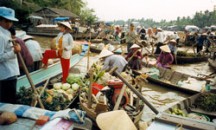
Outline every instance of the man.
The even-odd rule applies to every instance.
[[[118,67],[117,72],[122,73],[120,72],[124,71],[125,68],[128,62],[127,62],[123,56],[119,55],[115,55],[110,51],[106,49],[103,49],[99,56],[100,59],[101,57],[104,61],[104,65],[102,69],[104,70],[108,70],[113,68],[114,67]]]
[[[13,45],[11,41],[11,35],[9,31],[7,30],[13,25],[13,21],[18,21],[17,17],[16,19],[15,17],[15,13],[13,9],[4,7],[0,7],[0,73],[0,102],[12,103],[16,103],[16,90],[17,76],[20,74],[19,69],[16,53],[17,53],[21,51],[21,48],[19,44],[17,44]]]
[[[31,71],[31,72],[35,71],[39,69],[41,65],[41,61],[43,57],[42,55],[42,51],[39,43],[35,40],[33,40],[33,37],[29,35],[25,35],[23,39],[22,39],[25,43],[26,46],[30,52],[31,56],[32,56],[33,60],[34,63],[32,68]]]
[[[161,50],[160,47],[164,45],[164,33],[163,33],[161,28],[157,28],[157,30],[154,38],[158,41],[156,41],[157,46],[156,49],[155,54],[160,54]]]

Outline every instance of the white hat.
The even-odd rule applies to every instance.
[[[25,35],[22,39],[24,41],[28,39],[32,39],[33,37],[29,35]]]
[[[201,35],[206,36],[207,36],[207,33],[204,33]]]
[[[157,28],[158,31],[162,31],[162,29],[161,28]]]
[[[65,26],[71,30],[72,30],[71,26],[69,22],[58,22],[58,24]]]
[[[137,130],[137,129],[134,124],[130,118],[124,110],[115,110],[117,111],[112,111],[104,113],[99,114],[96,119],[97,124],[101,130]]]
[[[177,43],[176,40],[173,39],[168,42],[174,43]]]
[[[136,48],[140,48],[140,46],[136,44],[134,44],[129,48],[131,49]]]
[[[99,55],[99,58],[101,58],[109,56],[114,54],[114,53],[106,49],[103,49]]]
[[[164,45],[159,48],[162,50],[162,51],[170,53],[171,52],[169,46],[168,45]]]

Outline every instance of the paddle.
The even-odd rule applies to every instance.
[[[37,95],[39,95],[36,89],[32,79],[31,78],[28,70],[26,66],[22,56],[20,52],[18,52],[17,55],[19,58],[23,67],[24,71],[31,86],[31,87],[34,92],[34,96],[32,97],[36,98],[37,102],[38,101],[41,108],[44,109],[44,106],[39,96]],[[18,44],[14,41],[16,40],[12,40],[13,45],[17,45]]]
[[[128,87],[129,89],[130,87],[130,90],[136,94],[144,103],[146,103],[147,106],[156,114],[158,114],[160,112],[146,100],[140,92],[139,92],[130,84],[116,71],[117,67],[114,68],[112,68],[109,73],[112,74],[114,73],[117,77],[125,83]]]

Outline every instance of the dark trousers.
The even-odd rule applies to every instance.
[[[6,80],[0,80],[0,102],[9,103],[15,104],[16,102],[16,87],[17,79],[18,78],[14,77]]]
[[[203,47],[204,46],[197,46],[197,52],[198,54],[201,50],[202,52]]]
[[[158,43],[157,43],[156,47],[155,54],[160,54],[161,50],[160,47],[164,45],[164,44],[160,42]]]

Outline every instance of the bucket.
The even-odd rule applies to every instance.
[[[100,84],[94,82],[92,85],[92,92],[95,96],[100,90],[102,90],[103,87],[104,89],[104,86]]]

